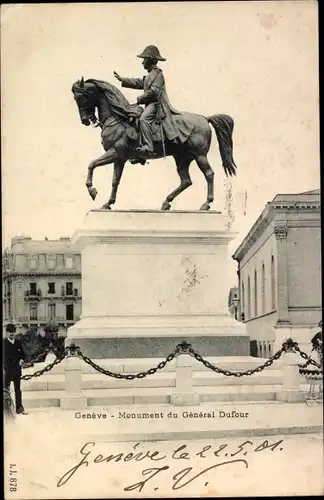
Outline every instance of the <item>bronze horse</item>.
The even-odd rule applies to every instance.
[[[136,156],[135,150],[138,144],[139,131],[136,125],[143,108],[137,105],[131,105],[119,89],[107,82],[92,79],[84,81],[83,77],[72,85],[72,91],[77,104],[82,125],[88,126],[91,124],[102,127],[101,140],[105,153],[90,163],[86,183],[89,193],[94,201],[98,191],[93,186],[93,171],[97,167],[114,163],[114,170],[110,200],[101,207],[108,210],[115,203],[118,188],[126,161],[146,163]],[[172,200],[192,184],[189,172],[189,165],[194,159],[205,177],[207,184],[207,199],[199,210],[209,210],[214,198],[214,173],[207,158],[211,143],[211,130],[209,124],[213,126],[218,140],[220,153],[224,170],[227,176],[236,175],[236,167],[233,157],[233,147],[232,136],[234,124],[233,119],[227,115],[215,115],[208,117],[190,113],[180,113],[175,118],[185,124],[190,133],[184,142],[175,144],[163,139],[163,126],[156,124],[154,134],[155,159],[173,155],[181,182],[179,186],[167,196],[161,207],[162,210],[170,210]]]

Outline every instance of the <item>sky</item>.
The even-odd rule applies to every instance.
[[[103,79],[119,86],[113,75],[114,70],[124,76],[143,76],[141,60],[136,57],[148,44],[156,44],[167,61],[162,64],[170,100],[177,109],[208,115],[226,113],[234,118],[234,156],[238,169],[232,184],[235,221],[232,229],[238,233],[229,250],[234,251],[269,201],[279,193],[296,193],[319,188],[319,112],[317,1],[153,3],[67,4],[1,6],[2,164],[3,245],[8,245],[12,236],[25,233],[36,239],[70,236],[81,225],[86,213],[93,208],[98,208],[109,199],[113,166],[99,167],[94,174],[94,184],[100,193],[94,203],[84,186],[89,162],[103,153],[99,129],[82,127],[71,90],[72,83],[81,77]],[[173,158],[155,160],[144,167],[126,164],[115,209],[159,209],[166,196],[179,183]],[[193,162],[190,170],[194,185],[175,200],[171,207],[180,210],[197,210],[206,199],[206,180]],[[215,201],[212,208],[224,212],[225,195],[224,178],[216,137],[214,131],[209,159],[215,173]],[[137,90],[122,89],[130,102],[136,102]],[[245,189],[248,195],[246,216],[242,208]],[[233,281],[236,266],[233,261]]]

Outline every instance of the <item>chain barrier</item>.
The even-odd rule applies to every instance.
[[[66,348],[63,353],[56,358],[53,362],[41,369],[31,374],[22,375],[21,380],[30,380],[30,379],[38,377],[51,370],[57,365],[61,363],[69,354],[69,348]]]
[[[96,364],[88,357],[83,355],[80,349],[76,349],[76,354],[81,357],[81,359],[97,371],[105,375],[118,379],[131,380],[138,379],[142,379],[149,375],[153,375],[159,370],[161,370],[178,355],[181,351],[181,344],[179,344],[172,353],[167,356],[165,360],[161,361],[156,367],[151,368],[146,371],[140,372],[136,374],[125,374],[115,373],[105,369]]]
[[[297,343],[290,338],[283,343],[281,348],[263,364],[257,367],[243,371],[234,372],[229,370],[223,369],[214,365],[205,359],[197,352],[192,348],[191,344],[184,342],[177,345],[173,352],[168,355],[164,360],[160,362],[157,366],[136,374],[126,374],[116,373],[102,367],[93,362],[90,358],[84,355],[79,347],[72,343],[71,345],[66,347],[63,353],[56,358],[53,362],[41,369],[31,374],[25,375],[20,378],[23,380],[30,380],[31,378],[38,377],[51,370],[60,363],[67,357],[72,356],[78,356],[87,364],[99,372],[112,378],[128,380],[142,379],[149,375],[154,375],[157,371],[161,370],[176,357],[180,354],[189,354],[206,367],[217,373],[227,376],[232,376],[236,377],[249,376],[260,372],[269,367],[285,353],[290,352],[298,352],[302,358],[306,360],[306,364],[299,365],[300,373],[307,374],[322,375],[323,371],[322,366],[304,352],[300,350]],[[309,364],[313,365],[319,370],[306,370]]]
[[[314,360],[304,352],[300,350],[300,349],[297,344],[295,347],[294,345],[295,350],[299,353],[302,358],[306,360],[305,367],[309,365],[310,364],[317,367],[317,368],[322,369],[322,366]]]
[[[48,350],[45,350],[41,352],[35,359],[28,361],[24,363],[23,367],[27,368],[33,366],[34,364],[39,362],[42,358],[48,354],[48,352],[52,352]]]
[[[209,369],[217,373],[222,374],[226,376],[232,376],[236,377],[249,376],[255,373],[260,373],[266,368],[270,367],[274,361],[280,358],[282,354],[285,351],[283,347],[275,353],[272,357],[267,360],[264,364],[252,369],[249,369],[245,371],[231,372],[233,371],[223,369],[216,366],[206,360],[198,353],[192,348],[190,346],[189,353],[199,362],[200,362]]]

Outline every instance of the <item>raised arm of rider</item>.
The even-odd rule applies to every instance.
[[[140,90],[143,90],[144,88],[144,77],[140,78],[123,78],[121,79],[122,87]]]

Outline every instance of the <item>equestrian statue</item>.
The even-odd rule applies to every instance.
[[[113,73],[123,87],[144,91],[137,98],[137,104],[130,104],[120,90],[110,83],[101,80],[89,79],[85,81],[83,77],[72,85],[72,91],[77,104],[82,125],[101,126],[101,140],[105,153],[90,163],[86,183],[87,188],[92,199],[96,199],[97,191],[93,184],[93,172],[95,168],[113,163],[114,169],[111,194],[108,202],[103,205],[102,209],[110,209],[115,202],[118,188],[126,162],[145,164],[147,160],[173,156],[180,179],[180,185],[168,195],[162,205],[161,210],[169,210],[174,199],[192,184],[189,171],[190,164],[194,159],[207,181],[207,199],[199,210],[209,210],[214,198],[214,173],[207,158],[211,143],[211,130],[209,124],[213,126],[217,137],[223,166],[226,176],[236,176],[236,165],[233,158],[233,146],[232,137],[234,122],[230,116],[222,114],[205,117],[201,115],[185,112],[180,112],[173,108],[167,94],[163,72],[157,65],[159,61],[165,61],[157,47],[150,44],[138,57],[143,59],[143,65],[148,74],[141,78],[131,78],[121,77],[117,72]]]

